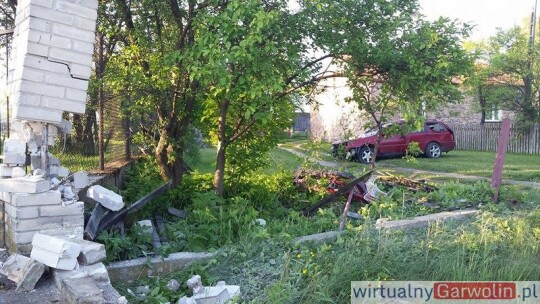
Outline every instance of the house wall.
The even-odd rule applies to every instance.
[[[325,80],[321,85],[326,89],[321,91],[314,97],[316,104],[311,107],[311,138],[318,140],[334,141],[356,136],[362,132],[365,124],[369,122],[355,104],[346,103],[344,99],[351,96],[350,89],[347,87],[345,78],[334,78]]]

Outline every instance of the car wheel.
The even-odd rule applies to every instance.
[[[426,150],[425,153],[427,157],[432,158],[439,158],[441,155],[441,149],[439,144],[435,142],[431,142],[426,146]]]
[[[368,146],[364,146],[358,149],[357,150],[357,161],[368,164],[372,162],[371,161],[373,156],[373,150]]]

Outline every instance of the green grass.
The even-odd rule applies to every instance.
[[[378,162],[378,166],[391,166],[431,171],[441,172],[456,173],[466,175],[486,177],[492,177],[495,156],[494,152],[467,151],[457,150],[443,154],[439,159],[431,159],[423,157],[418,157],[416,162],[408,162],[401,158],[383,159]],[[540,182],[540,155],[514,154],[508,153],[506,157],[503,173],[503,178],[524,181],[535,181]]]

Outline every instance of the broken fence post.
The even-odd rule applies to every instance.
[[[502,180],[502,174],[506,153],[507,146],[510,134],[511,122],[510,118],[504,118],[502,122],[501,129],[499,137],[498,144],[491,183],[491,187],[495,190],[492,200],[497,203],[499,197],[500,187]]]

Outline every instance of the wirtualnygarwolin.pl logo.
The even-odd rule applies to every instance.
[[[384,303],[458,303],[462,304],[475,303],[540,303],[540,281],[353,281],[351,284],[351,303],[355,304],[363,303],[368,304],[375,303],[379,304]]]

